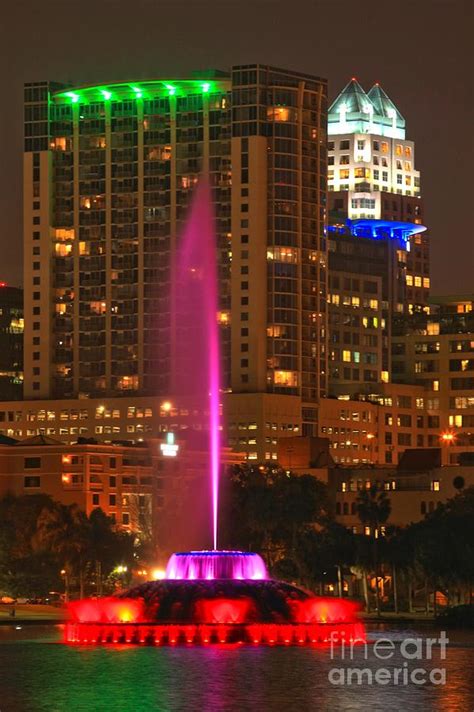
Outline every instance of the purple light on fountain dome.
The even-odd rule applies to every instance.
[[[208,411],[209,443],[209,466],[211,482],[212,520],[212,534],[213,548],[217,549],[220,453],[220,433],[219,402],[220,380],[219,343],[217,316],[217,268],[214,218],[210,187],[207,178],[201,177],[194,194],[190,214],[176,251],[173,266],[172,313],[174,317],[175,343],[173,356],[172,393],[178,399],[190,399],[198,403],[202,411]]]
[[[175,553],[169,559],[166,569],[165,579],[192,580],[234,579],[251,580],[267,580],[268,576],[264,561],[258,554],[238,551],[190,551],[192,552]]]

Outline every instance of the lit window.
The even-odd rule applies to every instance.
[[[54,150],[66,151],[67,147],[67,141],[66,137],[57,137],[51,141],[51,149]]]
[[[407,286],[413,286],[413,276],[411,275],[406,275],[406,282]]]
[[[428,277],[424,277],[423,280],[423,287],[426,288],[430,288],[430,278]]]
[[[230,313],[227,311],[219,311],[217,315],[217,319],[218,323],[225,325],[229,323],[230,323]]]
[[[406,157],[409,158],[411,157],[412,151],[410,146],[405,146],[404,150],[405,154]]]
[[[72,251],[72,245],[70,244],[56,244],[55,247],[55,253],[57,256],[64,257],[69,255]]]
[[[416,276],[415,275],[414,280],[415,287],[421,287],[422,285],[422,280],[421,276]]]
[[[395,150],[396,155],[399,156],[403,155],[403,148],[401,144],[397,144]]]
[[[342,354],[343,356],[343,361],[346,362],[350,362],[351,360],[351,351],[349,350],[343,350]]]
[[[432,483],[432,490],[435,491],[440,491],[440,481],[438,480],[433,480]]]
[[[272,120],[278,122],[286,122],[290,120],[290,109],[286,107],[267,107],[267,119]]]
[[[275,370],[273,376],[274,384],[276,385],[288,387],[294,387],[298,385],[298,377],[297,372],[293,371]]]
[[[350,175],[350,173],[349,169],[342,169],[339,171],[339,175],[340,179],[348,179]]]

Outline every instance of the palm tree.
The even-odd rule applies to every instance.
[[[38,519],[35,541],[36,548],[48,550],[57,555],[65,571],[65,601],[69,600],[71,575],[75,572],[79,574],[81,598],[84,594],[84,573],[90,546],[90,524],[84,511],[75,504],[67,506],[59,504],[53,508],[43,510]]]
[[[370,536],[373,537],[373,560],[376,584],[376,606],[377,614],[380,615],[379,585],[378,566],[378,540],[380,533],[380,527],[386,523],[391,513],[391,503],[384,490],[379,488],[377,484],[372,484],[369,488],[362,490],[359,494],[356,501],[357,511],[359,519],[364,526],[370,527]]]

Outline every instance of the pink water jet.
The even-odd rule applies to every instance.
[[[178,401],[195,403],[202,413],[208,413],[209,461],[211,484],[212,518],[212,535],[213,547],[217,550],[220,452],[220,428],[219,405],[220,378],[219,343],[217,316],[217,268],[214,218],[209,181],[203,177],[198,184],[184,231],[175,251],[172,267],[172,288],[171,323],[173,336],[171,387],[172,396]]]

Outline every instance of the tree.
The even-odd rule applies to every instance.
[[[471,602],[474,582],[474,487],[468,487],[453,498],[442,504],[433,512],[427,515],[424,520],[411,526],[415,543],[415,559],[436,592],[438,586],[443,586],[448,590],[465,590]]]
[[[226,506],[223,512],[220,539],[228,548],[243,547],[262,553],[271,569],[282,558],[291,559],[295,565],[298,559],[296,552],[298,546],[299,534],[306,526],[313,526],[325,517],[329,508],[326,485],[310,475],[298,476],[283,470],[277,466],[261,465],[245,465],[232,467],[227,488]]]
[[[363,525],[370,527],[370,533],[373,543],[373,564],[375,576],[376,590],[376,606],[377,614],[380,614],[379,570],[378,559],[378,541],[380,534],[380,527],[386,523],[391,513],[391,503],[384,490],[381,490],[375,483],[371,487],[360,491],[357,498],[356,503],[357,511],[359,519]]]
[[[80,583],[80,596],[84,595],[84,577],[88,554],[90,550],[90,541],[89,522],[84,511],[74,504],[68,506],[57,503],[54,508],[45,508],[38,517],[36,534],[34,540],[38,551],[49,550],[57,556],[65,573],[65,599],[69,600],[71,578],[74,573],[78,575]]]
[[[54,501],[46,495],[32,495],[17,497],[9,494],[0,500],[0,591],[12,596],[45,596],[49,591],[58,589],[60,583],[59,572],[53,555],[47,551],[37,554],[32,545],[32,538],[35,532],[38,516],[45,509],[54,509]]]

